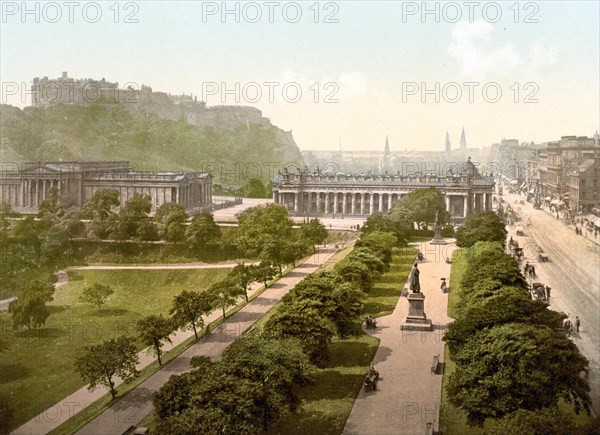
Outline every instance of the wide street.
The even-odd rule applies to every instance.
[[[524,249],[525,260],[535,265],[537,276],[533,281],[541,282],[551,287],[550,308],[568,315],[573,323],[577,315],[581,322],[580,332],[573,331],[572,339],[590,363],[589,381],[595,414],[600,415],[600,348],[599,344],[600,330],[600,248],[597,243],[580,235],[576,235],[572,227],[567,227],[563,221],[543,210],[534,210],[532,204],[527,202],[523,205],[514,203],[524,198],[515,194],[506,194],[502,197],[523,219],[508,229],[510,234]],[[549,258],[549,262],[538,262],[539,247]],[[525,236],[516,236],[516,228],[519,224],[524,230]]]

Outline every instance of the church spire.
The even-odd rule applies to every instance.
[[[384,152],[384,156],[389,156],[390,152],[389,145],[388,136],[386,135],[385,147]]]
[[[466,140],[464,128],[463,126],[460,142],[460,149],[462,150],[466,150],[467,146],[466,144]]]
[[[451,151],[451,144],[448,131],[447,133],[446,131],[445,148],[446,153]]]

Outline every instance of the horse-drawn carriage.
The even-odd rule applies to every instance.
[[[549,298],[549,291],[550,289],[542,283],[538,282],[533,282],[532,285],[531,291],[533,299],[538,300],[540,300],[544,302],[548,302]]]
[[[522,226],[517,226],[516,229],[516,235],[519,236],[524,236],[525,234],[525,232]]]

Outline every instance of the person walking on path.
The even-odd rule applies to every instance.
[[[576,317],[575,324],[576,330],[579,334],[580,328],[580,324],[581,324],[580,320],[577,315]]]

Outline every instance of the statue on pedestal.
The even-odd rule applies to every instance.
[[[420,272],[418,268],[418,264],[414,263],[413,269],[411,270],[410,279],[410,288],[413,292],[414,293],[420,293],[420,277],[419,279]]]

